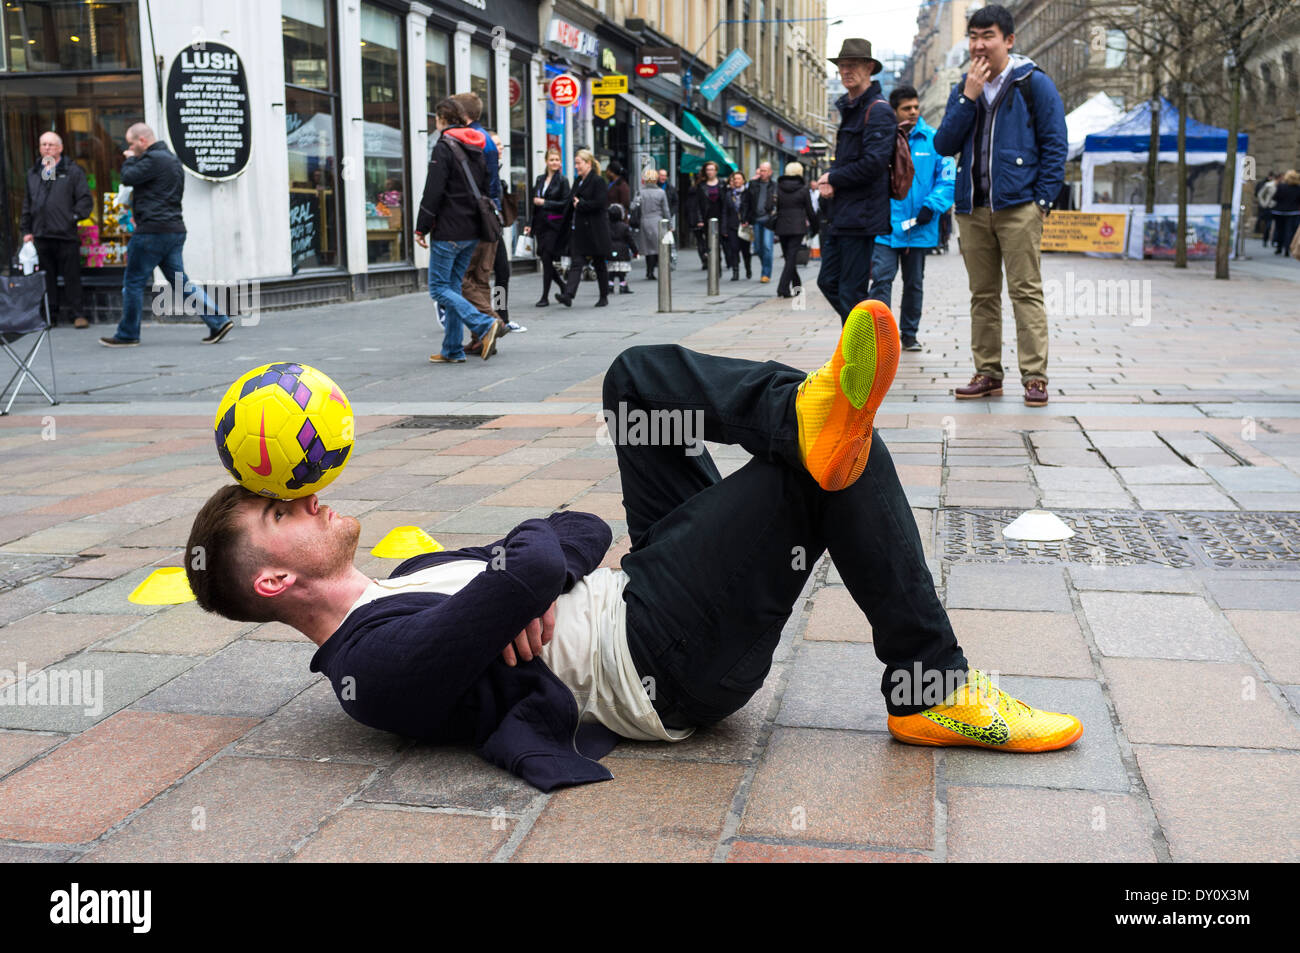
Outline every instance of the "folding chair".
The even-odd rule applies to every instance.
[[[0,400],[10,387],[14,389],[0,416],[8,414],[23,384],[29,379],[52,406],[58,404],[57,400],[38,379],[32,367],[32,363],[38,351],[49,335],[52,327],[46,291],[46,276],[39,271],[29,275],[0,276],[0,346],[19,368],[0,392]],[[36,334],[36,338],[25,358],[11,346],[17,343],[18,339],[29,334]],[[50,341],[51,388],[57,393],[52,346]]]

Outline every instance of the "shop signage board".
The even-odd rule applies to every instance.
[[[581,90],[581,85],[575,77],[569,74],[562,74],[551,81],[548,88],[548,95],[551,101],[560,107],[570,107],[578,101]]]
[[[624,74],[610,74],[603,77],[593,77],[591,81],[591,91],[594,96],[611,96],[628,93],[628,77]]]
[[[175,153],[185,168],[196,176],[215,181],[224,181],[240,175],[246,168],[251,150],[251,118],[247,77],[243,62],[234,50],[222,44],[206,41],[202,46],[187,46],[173,59],[168,75],[165,100],[168,138]]]

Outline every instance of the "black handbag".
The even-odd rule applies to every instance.
[[[503,231],[502,222],[495,204],[487,197],[482,195],[470,171],[464,151],[454,139],[447,137],[448,144],[459,163],[477,204],[479,215],[479,240],[485,242],[495,242],[501,239]]]

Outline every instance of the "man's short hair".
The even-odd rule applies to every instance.
[[[968,20],[967,33],[972,29],[983,29],[991,27],[997,27],[1004,38],[1014,33],[1014,20],[1011,12],[1001,5],[990,4],[975,11]]]
[[[482,114],[483,105],[479,96],[472,92],[456,93],[451,98],[457,101],[469,124],[478,121]]]
[[[184,554],[187,579],[200,607],[232,620],[254,622],[275,621],[277,617],[272,607],[272,600],[258,597],[251,585],[253,575],[270,561],[268,554],[249,543],[240,520],[242,504],[254,501],[265,503],[266,499],[235,484],[222,488],[212,495],[195,517]]]
[[[889,102],[892,109],[897,110],[900,104],[905,101],[913,99],[919,100],[919,95],[917,91],[913,86],[901,85],[896,87],[890,92]]]
[[[437,103],[434,110],[436,117],[440,119],[448,126],[459,126],[467,124],[462,106],[455,97],[447,97]]]
[[[126,137],[131,140],[145,139],[151,142],[156,141],[156,135],[150,126],[143,122],[137,122],[130,126],[126,132]]]

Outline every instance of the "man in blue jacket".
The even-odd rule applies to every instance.
[[[1003,392],[1001,288],[1004,264],[1017,328],[1017,348],[1025,404],[1038,407],[1047,404],[1048,328],[1041,281],[1040,251],[1043,223],[1063,185],[1067,146],[1064,106],[1053,82],[1031,59],[1012,52],[1015,21],[1004,7],[990,4],[974,12],[967,23],[971,65],[966,75],[954,86],[934,142],[939,154],[957,156],[955,208],[971,295],[971,343],[975,372],[969,384],[954,391],[959,400],[998,396]]]
[[[931,250],[939,244],[939,219],[953,204],[954,161],[937,155],[933,142],[935,131],[921,118],[918,93],[912,86],[898,86],[890,93],[890,104],[897,116],[900,128],[906,130],[914,169],[913,181],[907,196],[900,200],[891,200],[891,233],[877,239],[873,253],[870,298],[891,305],[893,281],[901,263],[904,285],[899,321],[902,349],[908,351],[921,351],[917,336],[922,309],[925,261]]]
[[[833,199],[830,226],[821,232],[821,264],[817,284],[843,322],[854,307],[868,295],[874,238],[890,232],[889,173],[897,126],[895,115],[881,93],[880,83],[870,78],[882,69],[882,64],[871,56],[871,44],[863,38],[846,39],[838,57],[830,59],[836,64],[846,91],[835,103],[841,114],[832,168],[817,180],[820,197]]]
[[[783,365],[704,355],[673,345],[635,347],[620,354],[604,377],[603,417],[618,460],[631,547],[620,569],[599,568],[611,543],[611,528],[597,516],[569,510],[525,521],[494,544],[409,558],[386,580],[371,579],[353,565],[361,526],[310,496],[290,501],[262,498],[234,484],[216,492],[196,517],[187,545],[187,577],[200,606],[233,619],[286,622],[319,646],[310,667],[328,677],[346,713],[368,726],[440,743],[469,743],[491,761],[544,790],[611,777],[598,761],[620,737],[674,742],[743,708],[763,685],[786,622],[822,552],[829,550],[854,600],[870,622],[873,647],[886,666],[881,685],[893,737],[910,744],[974,746],[1006,751],[1049,751],[1073,743],[1083,732],[1077,718],[1032,709],[1008,696],[968,664],[937,595],[910,507],[874,420],[898,366],[894,316],[879,301],[851,311],[832,359],[811,375]],[[740,444],[754,458],[722,480],[704,441]],[[281,387],[297,388],[292,365],[284,365]]]

